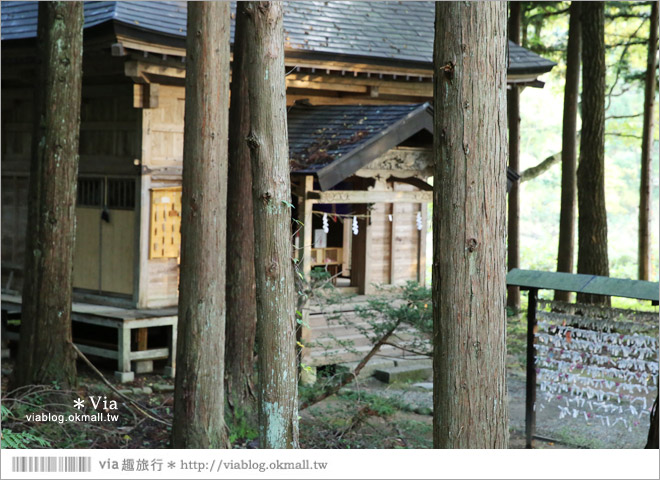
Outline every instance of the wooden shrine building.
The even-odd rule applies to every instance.
[[[285,60],[293,191],[297,207],[294,212],[306,225],[299,238],[306,272],[319,265],[337,276],[337,283],[360,293],[369,293],[373,284],[396,284],[408,280],[425,281],[426,204],[432,200],[427,179],[431,174],[432,116],[426,102],[432,102],[433,2],[302,2],[285,2]],[[150,309],[176,306],[178,297],[179,233],[183,143],[186,13],[186,2],[103,2],[85,2],[84,48],[76,243],[74,258],[74,293],[77,301],[131,309]],[[23,269],[35,69],[36,2],[5,2],[0,5],[2,22],[2,147],[2,291],[20,292]],[[554,63],[510,42],[508,83],[542,87],[537,77],[553,68]]]

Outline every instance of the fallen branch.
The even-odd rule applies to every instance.
[[[112,385],[105,377],[91,362],[79,349],[76,345],[71,342],[69,342],[79,357],[91,368],[93,372],[97,374],[106,385],[121,398],[125,400],[143,415],[157,422],[171,427],[172,425],[170,422],[154,416],[142,408],[137,402],[123,394]]]
[[[306,402],[302,403],[299,408],[299,412],[335,394],[346,385],[353,381],[364,367],[379,350],[383,346],[398,327],[401,321],[399,320],[384,334],[355,368],[349,375],[345,375],[342,380],[319,395]]]

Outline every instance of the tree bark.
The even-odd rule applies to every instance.
[[[638,234],[638,276],[640,280],[650,280],[651,267],[649,250],[650,244],[651,198],[651,154],[653,142],[654,106],[657,83],[656,78],[656,59],[658,48],[658,1],[652,3],[646,75],[645,81],[644,110],[640,187],[639,221]]]
[[[14,385],[48,384],[54,381],[67,388],[76,384],[76,353],[72,348],[71,313],[75,211],[79,154],[80,111],[82,79],[82,42],[83,2],[39,2],[37,45],[38,69],[35,92],[35,109],[29,194],[25,275],[22,298],[22,315],[19,350]]]
[[[509,167],[519,173],[520,169],[520,88],[513,84],[507,92],[507,107],[509,138]],[[519,241],[519,213],[520,209],[519,202],[519,182],[513,182],[508,198],[507,248],[507,269],[519,268],[520,264]],[[520,45],[521,15],[521,3],[517,1],[509,1],[510,11],[508,33],[508,39]],[[507,306],[517,312],[520,308],[520,288],[515,286],[508,287]]]
[[[557,264],[557,272],[563,272],[572,273],[574,266],[574,248],[576,201],[577,135],[577,122],[580,66],[581,62],[581,41],[580,2],[572,1],[570,8],[570,15],[567,52],[567,60],[563,115],[561,160],[562,164],[561,197],[560,219]],[[554,300],[568,302],[571,296],[570,292],[555,291]]]
[[[581,6],[583,61],[582,96],[582,123],[579,166],[577,172],[578,206],[578,273],[609,276],[607,230],[607,218],[605,200],[604,132],[605,122],[604,104],[605,100],[605,73],[604,2],[584,2]],[[578,293],[577,300],[582,303],[609,304],[609,297]]]
[[[182,203],[182,244],[180,272],[177,365],[172,442],[173,448],[223,448],[229,446],[224,419],[224,368],[226,221],[227,145],[229,89],[229,37],[230,19],[229,4],[224,2],[189,2],[188,6],[186,94],[185,113]]]
[[[286,103],[282,17],[283,10],[281,2],[248,2],[245,6],[246,17],[246,37],[250,39],[247,48],[247,74],[250,109],[250,134],[246,140],[251,152],[255,241],[255,263],[257,310],[257,334],[259,385],[258,391],[259,439],[261,448],[296,448],[298,444],[298,424],[295,309],[295,291],[292,262],[290,173],[288,159]]]
[[[505,366],[506,351],[505,336],[505,273],[507,121],[504,101],[506,89],[506,4],[502,2],[437,2],[436,8],[434,96],[435,124],[434,240],[433,287],[434,315],[434,416],[433,435],[435,448],[506,448],[508,443],[508,423]]]
[[[254,358],[254,346],[256,331],[256,295],[254,261],[254,237],[251,166],[249,149],[245,140],[249,134],[249,108],[245,59],[246,40],[245,36],[246,22],[243,2],[238,2],[236,12],[236,17],[229,117],[229,150],[227,216],[227,282],[226,286],[227,304],[225,365],[226,369],[226,389],[229,405],[233,410],[245,413],[250,417],[252,412],[256,412],[256,399],[253,392]]]

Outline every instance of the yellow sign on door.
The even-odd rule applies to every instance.
[[[150,259],[159,258],[177,258],[180,256],[181,238],[180,227],[181,229],[181,187],[172,187],[168,188],[162,188],[152,189],[151,194],[151,213],[150,236]]]

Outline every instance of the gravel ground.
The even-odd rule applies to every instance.
[[[624,449],[629,448],[643,448],[648,434],[648,419],[636,427],[632,427],[630,431],[621,423],[609,428],[601,425],[599,421],[587,423],[583,418],[559,418],[559,412],[553,404],[537,412],[537,435],[554,440],[550,443],[539,441],[539,446],[544,447],[549,445],[555,447]],[[419,413],[431,413],[432,405],[432,391],[427,388],[406,384],[396,384],[388,385],[372,377],[350,385],[350,389],[393,398],[406,405]],[[507,377],[509,397],[509,415],[512,438],[512,447],[524,448],[525,412],[525,380],[524,375],[511,371]],[[652,403],[655,393],[649,396],[649,407]],[[537,398],[541,399],[541,392],[537,389]],[[428,378],[425,382],[429,386],[432,379]]]

